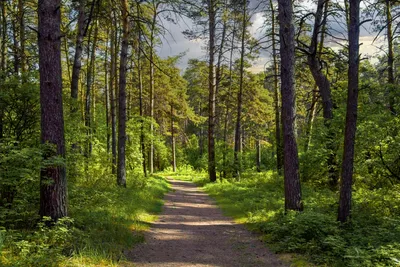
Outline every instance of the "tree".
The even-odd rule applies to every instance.
[[[247,0],[243,0],[242,7],[242,25],[241,40],[240,63],[240,67],[239,90],[237,100],[237,113],[235,133],[234,156],[234,163],[235,171],[234,175],[240,176],[241,163],[239,159],[239,154],[241,151],[241,145],[240,147],[241,139],[241,134],[242,104],[243,89],[244,71],[244,66],[245,46],[245,42],[247,22]]]
[[[278,0],[279,24],[280,47],[281,67],[281,84],[282,106],[283,141],[284,143],[283,149],[284,157],[284,174],[285,196],[285,210],[296,210],[301,211],[303,208],[301,200],[301,193],[298,156],[294,125],[295,119],[295,90],[294,86],[295,48],[294,27],[293,20],[293,8],[291,0]]]
[[[43,157],[48,162],[41,168],[40,191],[40,216],[50,216],[54,221],[67,215],[67,191],[66,170],[64,165],[56,162],[55,157],[65,158],[64,132],[64,128],[62,98],[62,80],[61,57],[61,32],[60,28],[61,20],[61,0],[42,0],[38,2],[38,38],[39,54],[40,88],[41,118],[41,140],[43,144],[54,146],[45,149]]]
[[[355,140],[357,125],[357,109],[358,101],[359,79],[359,32],[360,23],[359,16],[360,0],[349,0],[349,30],[348,34],[349,44],[349,56],[348,79],[348,87],[347,104],[346,119],[344,141],[344,149],[342,165],[340,194],[338,216],[338,221],[343,222],[341,223],[348,221],[351,214],[352,188],[352,184],[354,161],[354,154]]]
[[[126,157],[125,153],[126,149],[126,122],[127,118],[126,109],[126,83],[127,63],[127,59],[129,40],[129,28],[128,5],[128,0],[121,0],[122,14],[122,36],[121,51],[120,64],[119,87],[119,103],[118,110],[119,108],[118,133],[118,154],[117,177],[117,184],[121,186],[126,187]]]
[[[276,28],[276,21],[275,8],[272,0],[270,0],[271,18],[272,25],[271,26],[271,34],[272,52],[273,64],[274,86],[274,95],[275,117],[275,125],[276,129],[275,130],[276,148],[277,160],[276,164],[278,173],[281,174],[282,170],[283,162],[282,139],[281,126],[280,114],[279,100],[279,91],[278,80],[279,76],[278,55],[277,51]]]
[[[215,89],[214,61],[215,47],[215,31],[216,25],[215,21],[216,17],[215,6],[215,0],[208,0],[207,5],[208,12],[208,16],[209,40],[208,48],[209,58],[209,74],[208,81],[209,97],[208,101],[209,105],[208,110],[208,170],[209,178],[211,182],[216,182],[216,172],[215,149],[215,107],[216,102]]]
[[[75,46],[75,51],[73,67],[72,73],[71,88],[71,98],[77,101],[78,97],[78,88],[81,66],[81,62],[83,47],[82,45],[86,30],[86,26],[85,22],[86,18],[85,11],[86,0],[80,0],[79,3],[78,13],[77,32]],[[76,113],[77,107],[73,106],[71,110]],[[77,105],[77,102],[72,104]]]

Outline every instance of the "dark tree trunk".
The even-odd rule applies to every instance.
[[[6,70],[7,56],[7,15],[6,2],[4,1],[0,1],[1,13],[2,17],[1,24],[2,25],[1,34],[2,38],[1,43],[1,58],[0,67],[3,75]]]
[[[394,70],[394,61],[393,36],[393,32],[392,27],[393,21],[391,9],[391,0],[385,0],[386,13],[387,31],[388,53],[388,58],[387,62],[388,68],[388,82],[389,88],[388,92],[389,96],[389,108],[392,114],[396,116],[396,111],[394,107],[395,102],[394,95],[395,91],[394,90],[395,85]]]
[[[311,143],[311,141],[313,125],[317,109],[317,102],[318,98],[317,91],[317,87],[315,84],[312,94],[312,100],[310,109],[308,114],[306,130],[306,140],[304,149],[306,153],[307,152]]]
[[[216,77],[216,85],[215,83],[216,91],[216,95],[218,95],[219,91],[220,84],[222,73],[221,67],[224,51],[225,42],[227,26],[227,22],[226,18],[223,22],[221,38],[220,44],[218,50],[218,55],[216,71],[215,75]],[[227,3],[223,3],[225,4],[225,10],[227,7]]]
[[[272,38],[272,52],[273,60],[274,82],[274,97],[275,117],[276,131],[275,129],[276,146],[276,150],[277,160],[276,164],[278,173],[281,174],[283,166],[283,148],[282,139],[281,126],[280,113],[279,100],[280,102],[279,95],[279,86],[278,77],[279,73],[278,58],[276,44],[276,31],[275,33],[276,25],[276,19],[275,8],[272,0],[270,0],[270,4],[272,25],[271,26],[272,30],[271,34]]]
[[[61,57],[61,33],[60,29],[61,19],[61,0],[41,0],[38,4],[38,35],[39,57],[40,89],[41,119],[41,143],[54,145],[54,151],[46,151],[44,154],[44,160],[51,160],[51,158],[56,156],[65,158],[64,131],[63,110],[62,101],[62,80]],[[40,216],[50,216],[54,221],[67,215],[67,186],[65,166],[53,163],[41,169],[40,190]]]
[[[82,56],[83,46],[82,46],[85,33],[85,18],[86,20],[85,10],[86,0],[80,0],[79,4],[78,13],[77,34],[76,38],[75,51],[71,83],[71,97],[74,101],[73,105],[71,109],[72,112],[76,112],[77,110],[78,88],[79,86],[79,81],[81,66],[81,60]]]
[[[126,148],[126,122],[127,118],[126,109],[126,83],[127,63],[127,59],[129,40],[129,31],[128,8],[128,4],[127,0],[121,0],[122,10],[122,38],[121,51],[120,62],[119,85],[119,104],[118,108],[119,112],[118,129],[118,155],[117,178],[117,184],[121,186],[126,187],[126,154],[125,156]]]
[[[359,79],[359,24],[360,0],[350,0],[349,13],[349,54],[348,83],[348,93],[346,119],[344,142],[344,147],[341,178],[341,183],[338,216],[338,221],[345,222],[349,220],[351,213],[352,189],[352,183],[354,160],[354,151],[356,131],[358,97]]]
[[[322,52],[327,16],[329,1],[325,0],[318,0],[313,32],[312,34],[311,43],[309,48],[308,59],[309,68],[313,76],[315,82],[319,89],[322,100],[323,112],[323,116],[325,120],[325,125],[327,129],[327,135],[326,146],[328,153],[327,163],[328,167],[328,174],[329,184],[332,189],[336,189],[337,187],[339,177],[338,168],[338,164],[336,158],[336,149],[335,140],[336,138],[335,129],[332,129],[331,122],[333,118],[333,103],[331,95],[330,83],[327,77],[323,72],[319,57]],[[321,41],[318,47],[318,40],[321,33]]]
[[[142,165],[144,176],[147,177],[146,162],[146,151],[145,149],[144,130],[143,105],[143,89],[142,68],[141,62],[142,44],[142,37],[141,28],[139,20],[137,21],[138,39],[137,64],[138,73],[139,105],[139,113],[141,122],[140,135],[140,147],[142,155],[143,160]],[[140,7],[138,2],[137,5],[137,17],[140,18]]]
[[[150,71],[149,75],[150,83],[150,120],[151,118],[150,127],[150,135],[153,136],[154,132],[154,100],[155,96],[154,87],[154,43],[156,24],[158,4],[153,3],[153,14],[151,26],[150,39],[150,53],[149,57],[150,61]],[[153,174],[154,170],[154,143],[153,138],[152,136],[150,143],[149,160],[150,174]]]
[[[257,172],[261,172],[261,143],[259,137],[256,142],[256,162]]]
[[[215,88],[214,62],[215,44],[215,31],[216,25],[215,21],[216,15],[215,8],[215,4],[214,0],[208,0],[208,7],[209,29],[209,91],[208,120],[208,168],[209,178],[211,182],[216,182],[216,173],[215,150],[215,136],[214,138],[215,130],[215,107],[216,103]]]
[[[229,111],[229,107],[228,100],[226,100],[225,120],[224,121],[224,133],[223,137],[224,141],[223,162],[223,177],[226,178],[227,172],[227,166],[226,155],[228,152],[228,143],[227,139],[228,133],[228,125]],[[234,19],[234,21],[232,33],[232,37],[230,46],[230,50],[229,71],[229,83],[228,93],[229,95],[232,91],[233,81],[232,73],[233,75],[233,61],[234,45],[236,33],[236,24]]]
[[[110,100],[109,93],[109,66],[108,61],[109,41],[109,29],[107,29],[107,37],[105,51],[104,67],[105,75],[105,81],[104,85],[105,91],[105,104],[106,108],[105,112],[106,124],[106,131],[107,139],[106,138],[107,145],[107,154],[109,154],[110,150],[110,142],[111,138],[110,131],[110,115],[109,117],[110,111],[110,107],[109,98]]]
[[[25,37],[25,33],[24,6],[24,1],[22,0],[18,0],[18,12],[19,32],[19,36],[20,42],[19,53],[21,69],[22,73],[26,72],[27,70],[26,58],[25,51],[25,41],[26,43]]]
[[[2,35],[1,44],[1,50],[0,71],[0,80],[3,80],[6,76],[6,66],[7,58],[6,60],[7,54],[7,18],[6,5],[5,1],[1,1],[0,3],[2,19],[1,20],[1,37]],[[4,104],[0,103],[0,140],[3,138],[4,130],[3,122],[4,112],[2,105]],[[0,92],[5,89],[1,88],[0,87]]]
[[[12,33],[13,43],[13,48],[14,66],[14,74],[18,75],[20,67],[19,52],[19,45],[17,35],[18,28],[17,30],[16,20],[12,20],[11,23],[13,34]]]
[[[299,211],[303,209],[301,198],[301,192],[299,172],[299,167],[297,147],[294,124],[295,120],[295,89],[294,85],[295,49],[295,44],[293,18],[293,8],[291,0],[278,0],[279,7],[280,41],[281,73],[282,116],[284,149],[284,176],[285,198],[285,210],[297,210]]]
[[[173,172],[176,172],[176,146],[175,142],[174,125],[174,110],[172,104],[171,107],[171,140],[172,158],[172,162]]]
[[[91,51],[88,54],[87,80],[86,86],[85,103],[85,115],[86,137],[86,148],[85,155],[88,159],[91,155],[92,151],[92,134],[93,130],[92,119],[92,104],[94,97],[92,90],[94,78],[93,79],[94,74],[95,54],[98,36],[98,26],[96,22],[93,27],[94,27],[94,36],[91,49],[90,46],[90,37],[88,43],[88,51]]]
[[[112,159],[111,164],[112,162],[112,174],[116,174],[117,158],[117,134],[116,130],[117,126],[116,109],[116,92],[117,58],[117,45],[116,47],[117,39],[117,33],[115,30],[117,26],[115,12],[111,19],[113,20],[113,24],[111,28],[110,57],[111,57],[110,64],[111,67],[110,72],[110,82],[109,86],[110,94],[111,119],[111,141]]]
[[[310,47],[309,46],[308,62],[310,70],[317,85],[319,89],[322,100],[323,108],[323,116],[325,120],[331,120],[333,117],[333,104],[331,94],[330,85],[329,81],[323,72],[319,57],[318,44],[318,40],[319,34],[324,34],[323,30],[320,30],[325,27],[326,19],[324,19],[324,5],[327,6],[329,1],[323,0],[318,0],[317,9],[315,16],[314,28],[313,30]]]
[[[242,151],[241,142],[241,124],[242,102],[243,91],[244,69],[244,65],[245,45],[245,41],[247,18],[247,0],[243,0],[242,6],[243,10],[242,17],[241,48],[240,61],[240,71],[239,86],[239,90],[237,98],[237,109],[236,126],[235,131],[234,154],[234,175],[240,179],[241,167],[241,161],[238,154]]]

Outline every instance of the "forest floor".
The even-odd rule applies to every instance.
[[[289,266],[285,263],[281,262],[276,255],[268,250],[256,234],[249,232],[243,225],[237,224],[230,218],[226,217],[210,197],[191,182],[169,179],[171,186],[171,192],[166,195],[164,208],[157,221],[153,223],[151,228],[145,235],[145,243],[138,245],[125,254],[129,263],[123,265],[129,267],[131,262],[136,266],[143,266],[147,267],[156,266],[174,267],[191,266],[217,266],[221,267],[250,266]]]

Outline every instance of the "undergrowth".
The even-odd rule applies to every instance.
[[[143,241],[142,231],[149,227],[149,223],[155,219],[157,213],[161,211],[163,194],[168,190],[168,185],[164,179],[159,177],[154,177],[124,188],[116,187],[111,179],[105,179],[100,183],[92,183],[72,184],[69,189],[69,217],[61,219],[54,225],[49,226],[49,218],[45,218],[30,229],[23,228],[19,229],[0,228],[0,247],[1,253],[0,266],[19,266],[23,267],[32,266],[113,266],[124,260],[123,251],[129,249],[135,244]]]
[[[261,174],[252,172],[243,175],[240,182],[233,180],[224,180],[205,184],[204,188],[219,204],[227,215],[233,217],[239,222],[246,223],[250,229],[261,233],[264,240],[271,249],[279,253],[294,253],[304,255],[308,260],[319,266],[400,266],[400,186],[394,186],[390,189],[368,190],[360,188],[355,188],[351,223],[341,225],[336,221],[337,211],[338,194],[326,189],[314,187],[304,182],[302,186],[304,207],[304,212],[289,212],[284,215],[283,178],[271,172]]]

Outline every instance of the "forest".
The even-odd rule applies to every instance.
[[[400,3],[396,0],[115,0],[0,0],[0,266],[129,266],[125,251],[145,241],[145,233],[163,209],[163,198],[171,189],[168,178],[194,182],[215,200],[226,215],[260,235],[266,247],[282,258],[290,258],[290,266],[400,266],[400,128],[399,41]],[[190,45],[190,51],[172,54],[160,48],[173,44],[176,28],[180,30]],[[193,50],[201,51],[202,57],[190,57]],[[369,56],[365,47],[374,47],[374,54]]]

